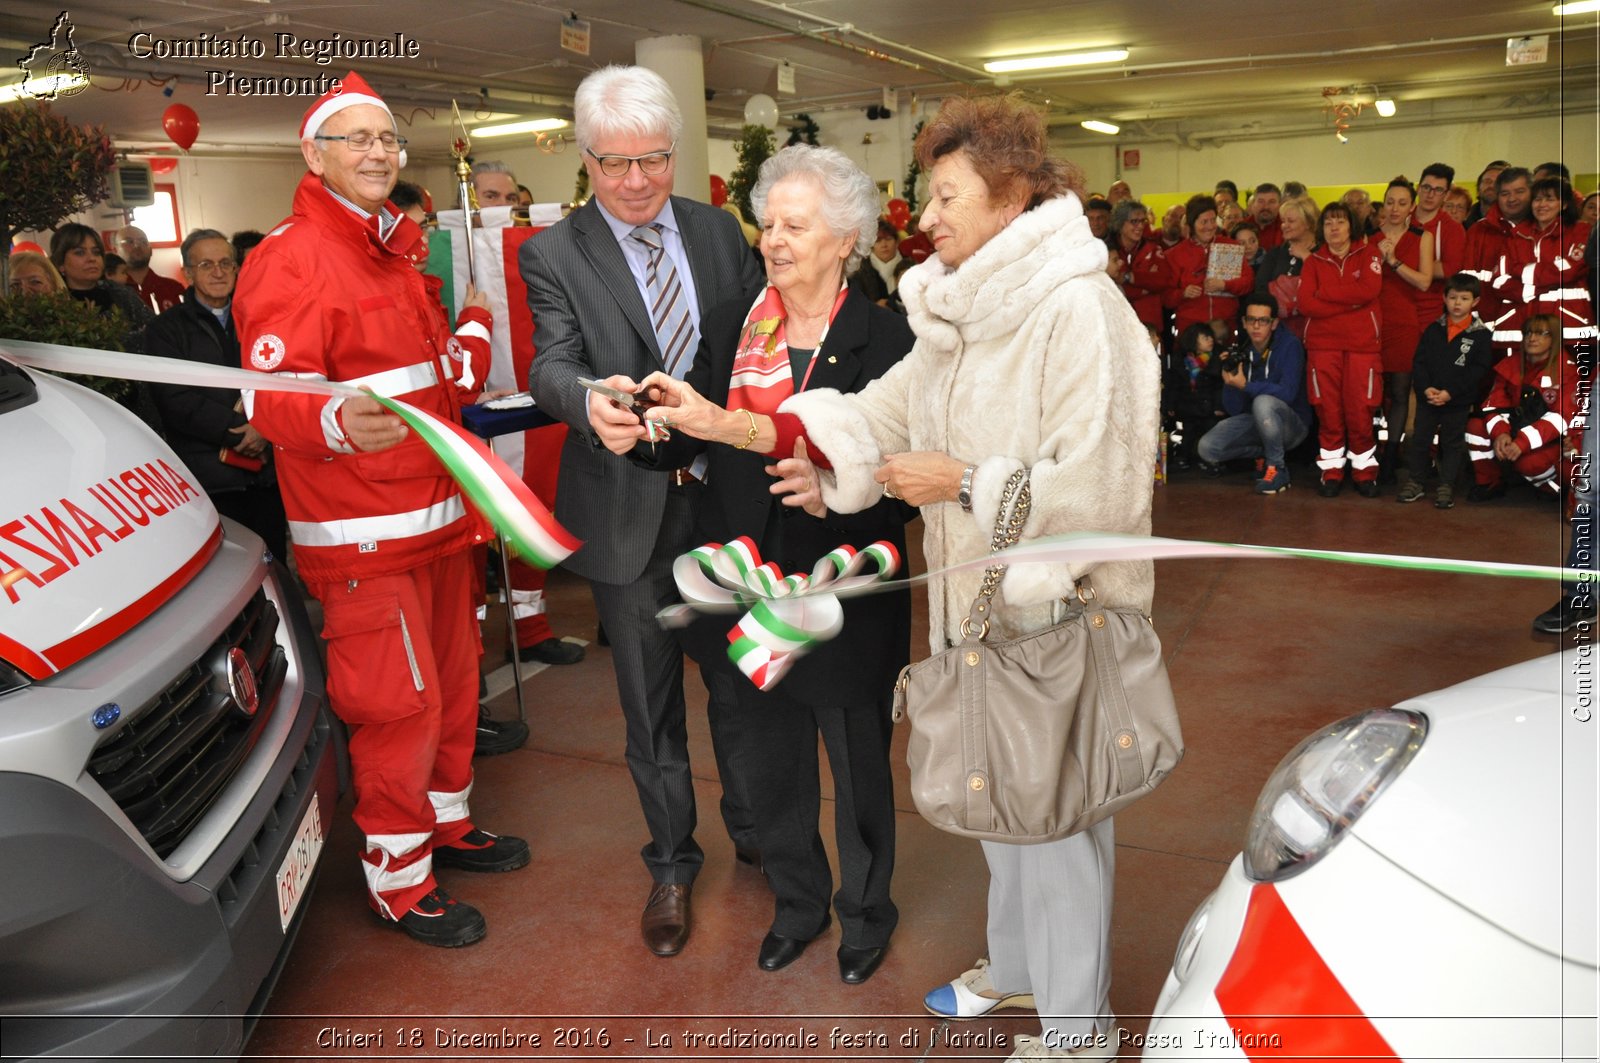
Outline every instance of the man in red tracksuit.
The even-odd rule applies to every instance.
[[[1493,331],[1495,343],[1505,352],[1517,351],[1522,337],[1522,320],[1530,312],[1522,297],[1522,273],[1534,259],[1535,234],[1531,222],[1531,175],[1524,167],[1507,167],[1496,177],[1497,199],[1486,208],[1482,219],[1467,230],[1462,268],[1478,277],[1484,286],[1479,315]]]
[[[246,394],[249,420],[273,445],[299,573],[323,606],[330,707],[350,728],[349,750],[356,794],[355,820],[367,837],[363,863],[372,907],[383,919],[421,941],[442,946],[468,945],[485,935],[485,921],[475,909],[448,896],[433,878],[435,864],[479,871],[512,870],[530,859],[526,842],[475,829],[468,808],[477,702],[478,635],[471,598],[470,549],[487,538],[487,529],[426,446],[372,398],[337,398],[261,391]],[[341,381],[409,403],[446,420],[460,419],[450,327],[407,257],[422,232],[386,199],[406,158],[389,109],[357,74],[308,109],[300,133],[308,171],[295,193],[293,214],[252,252],[240,280],[235,306],[244,366],[264,372]]]
[[[1378,309],[1383,260],[1377,245],[1356,239],[1350,210],[1342,203],[1330,203],[1321,213],[1322,242],[1305,262],[1299,292],[1300,310],[1308,318],[1304,340],[1308,355],[1308,396],[1318,418],[1320,495],[1333,498],[1342,488],[1347,457],[1356,488],[1365,498],[1378,496],[1378,465],[1372,418],[1382,396],[1382,369]]]

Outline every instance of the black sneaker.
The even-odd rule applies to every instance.
[[[1474,503],[1485,503],[1499,498],[1505,495],[1506,488],[1503,482],[1496,484],[1474,484],[1468,493],[1468,501]]]
[[[526,723],[520,720],[506,721],[497,721],[491,718],[486,707],[480,703],[479,717],[476,729],[474,755],[479,756],[497,755],[521,748],[529,737],[529,729]]]
[[[377,912],[382,922],[403,931],[417,941],[438,947],[453,948],[470,945],[482,939],[486,933],[486,923],[481,913],[471,905],[456,900],[437,886],[396,920],[387,919]]]
[[[499,872],[515,870],[530,863],[530,850],[525,840],[511,836],[498,836],[475,828],[454,845],[434,847],[432,854],[434,865],[476,872]]]
[[[518,655],[522,663],[543,663],[551,665],[569,665],[582,661],[585,655],[585,648],[581,645],[552,637],[529,646],[519,648]]]
[[[1538,633],[1547,634],[1561,634],[1582,624],[1595,622],[1597,614],[1597,604],[1595,595],[1587,595],[1588,605],[1580,608],[1571,599],[1564,597],[1560,599],[1549,609],[1535,618],[1532,623],[1533,630]]]
[[[1379,496],[1379,486],[1377,480],[1356,480],[1354,486],[1358,494],[1365,498],[1375,498]]]
[[[1344,482],[1342,478],[1329,478],[1321,480],[1318,491],[1319,497],[1330,498],[1336,497],[1341,493]]]
[[[1420,482],[1407,479],[1400,487],[1396,497],[1398,503],[1407,504],[1417,502],[1425,496],[1425,490]]]

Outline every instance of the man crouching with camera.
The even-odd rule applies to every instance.
[[[1238,458],[1257,458],[1257,470],[1254,489],[1258,494],[1275,494],[1287,489],[1290,481],[1284,453],[1305,439],[1311,419],[1304,391],[1305,351],[1301,341],[1288,330],[1279,328],[1278,305],[1273,295],[1258,292],[1243,299],[1242,325],[1248,342],[1237,342],[1218,359],[1223,383],[1222,406],[1229,416],[1200,438],[1197,454],[1203,462],[1218,464]]]

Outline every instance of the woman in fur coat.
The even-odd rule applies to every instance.
[[[739,444],[776,456],[774,493],[791,492],[784,502],[816,511],[860,511],[887,495],[922,508],[929,571],[986,555],[1008,478],[1025,472],[1033,497],[1023,540],[1085,530],[1142,534],[1150,532],[1152,467],[1159,427],[1159,367],[1144,330],[1106,271],[1106,246],[1093,238],[1079,202],[1081,175],[1068,164],[1047,157],[1043,118],[1014,98],[950,99],[916,139],[916,159],[932,176],[920,228],[931,237],[937,256],[907,273],[900,284],[917,343],[909,355],[856,395],[812,390],[787,400],[775,417],[754,417],[715,406],[661,373],[646,380],[663,403],[651,416],[693,435]],[[952,1019],[971,1019],[1005,1007],[1037,1008],[1045,1025],[1042,1037],[1017,1036],[1012,1059],[1111,1059],[1118,1044],[1109,1002],[1113,837],[1110,819],[1062,840],[1033,846],[982,842],[991,873],[988,907],[988,958],[925,996],[927,1010]],[[1000,639],[1037,631],[1053,624],[1082,567],[1031,563],[1007,570],[992,617]],[[983,575],[976,569],[937,577],[930,584],[930,645],[935,653],[956,644]],[[1093,587],[1104,605],[1149,612],[1154,570],[1149,562],[1117,561],[1093,566]]]

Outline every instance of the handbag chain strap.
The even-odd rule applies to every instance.
[[[1018,470],[1012,473],[1005,486],[991,542],[991,552],[997,552],[1020,542],[1022,529],[1031,511],[1031,490],[1026,470]],[[979,599],[992,599],[1008,566],[1001,564],[987,568],[979,594]]]

